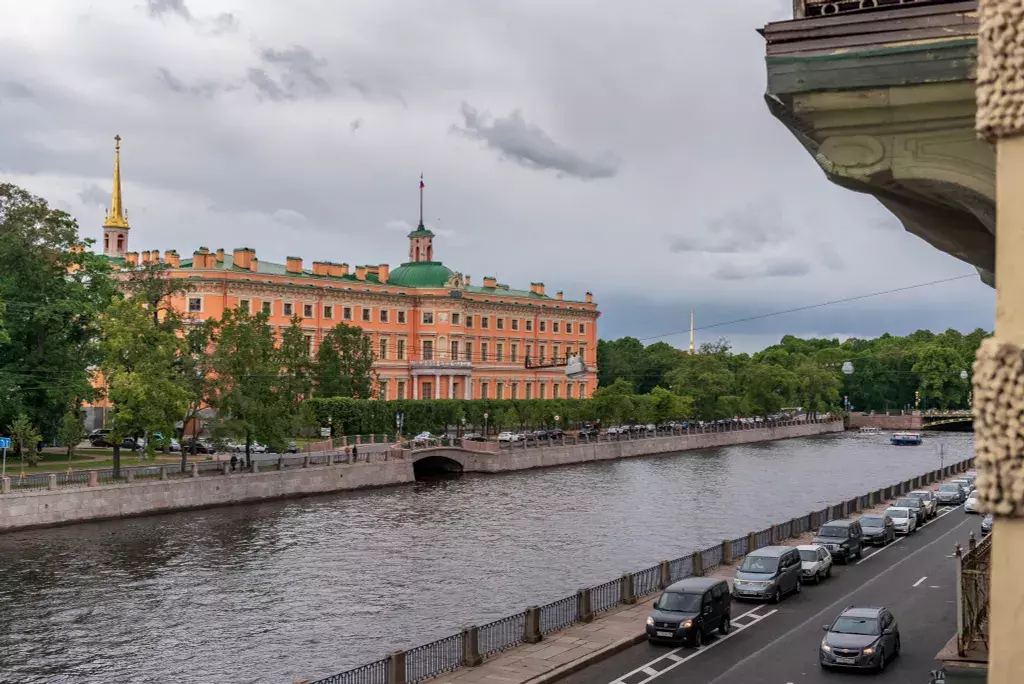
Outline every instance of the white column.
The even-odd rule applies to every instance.
[[[435,376],[434,393],[434,398],[439,400],[440,396],[440,374],[436,372]]]
[[[411,398],[414,400],[418,399],[418,376],[414,375],[411,375]]]
[[[464,390],[464,400],[472,400],[472,376],[468,374],[464,376],[464,381],[465,385]]]
[[[450,374],[449,377],[448,399],[454,399],[454,385],[453,381],[455,376]]]

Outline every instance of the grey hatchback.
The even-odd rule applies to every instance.
[[[770,546],[753,551],[744,558],[735,575],[732,594],[738,599],[768,600],[777,604],[784,595],[802,592],[802,561],[798,550],[794,547]]]
[[[819,645],[819,662],[823,670],[836,667],[882,671],[890,660],[899,654],[901,647],[899,628],[894,615],[886,607],[857,607],[851,606],[843,611],[831,625],[825,624],[822,629],[827,633]]]

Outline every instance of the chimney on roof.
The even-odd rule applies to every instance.
[[[531,282],[530,287],[530,292],[539,296],[543,296],[545,292],[545,287],[544,283],[540,282]]]
[[[303,273],[303,263],[301,257],[288,256],[286,259],[286,272],[291,273]]]
[[[367,268],[366,266],[360,266],[356,265],[355,271],[356,279],[364,282],[366,278]]]
[[[315,276],[329,276],[330,263],[325,261],[314,261],[312,269]]]
[[[150,258],[150,254],[149,250],[145,250],[141,252],[141,265],[146,266],[149,264]]]
[[[258,272],[258,267],[259,261],[257,257],[253,256],[250,261],[249,270],[252,272]]]
[[[168,266],[172,268],[180,268],[180,257],[176,250],[169,250],[165,252],[165,261]]]
[[[483,288],[497,288],[497,281],[496,277],[490,276],[485,276],[483,279]]]
[[[225,252],[223,248],[216,249],[216,263],[223,263],[225,259]],[[207,248],[203,248],[204,251]]]
[[[139,258],[139,254],[136,252],[125,252],[125,258],[126,266],[130,266],[134,267],[138,265]]]
[[[342,265],[338,264],[332,262],[328,264],[328,275],[332,277],[342,277]]]
[[[556,300],[558,301],[562,301],[563,299],[563,292],[559,290],[556,294]]]
[[[471,276],[467,273],[464,277],[464,281],[465,285],[469,286],[471,283]]]
[[[589,304],[593,303],[593,294],[590,292],[586,292],[585,297],[585,302]]]
[[[232,262],[233,266],[246,270],[250,269],[251,262],[255,255],[255,251],[247,247],[233,249],[233,258]]]
[[[341,271],[341,275],[344,276],[348,276],[349,274],[349,266],[347,263],[343,263],[341,264],[340,265]]]
[[[377,273],[379,282],[382,284],[386,284],[388,282],[389,274],[389,264],[381,264],[376,268],[378,269]]]

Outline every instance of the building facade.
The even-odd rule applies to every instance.
[[[319,260],[307,265],[300,256],[287,257],[284,264],[259,260],[255,250],[244,246],[230,251],[201,247],[185,260],[174,250],[129,251],[129,226],[122,202],[119,136],[116,140],[113,197],[103,225],[104,254],[115,268],[126,269],[161,263],[172,277],[187,279],[193,288],[172,303],[183,315],[194,320],[219,319],[225,310],[236,308],[265,313],[278,334],[298,316],[314,355],[325,333],[340,323],[359,327],[372,339],[380,399],[477,398],[508,399],[588,398],[596,388],[597,308],[589,291],[582,300],[565,299],[561,291],[547,296],[543,282],[531,283],[528,290],[514,289],[487,275],[479,284],[435,259],[433,234],[422,222],[422,181],[419,225],[408,236],[408,261],[393,269],[386,264],[356,266]],[[581,356],[588,372],[571,380],[564,371],[568,356]]]

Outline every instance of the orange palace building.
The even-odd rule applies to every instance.
[[[120,170],[120,137],[116,138],[112,200],[103,225],[103,253],[117,270],[158,263],[167,265],[170,276],[189,280],[193,290],[173,303],[184,315],[194,320],[217,319],[230,307],[269,314],[270,324],[280,332],[297,315],[314,354],[324,334],[339,323],[360,327],[371,337],[379,379],[378,399],[479,398],[506,399],[589,398],[596,387],[597,307],[589,291],[581,301],[546,295],[544,283],[531,283],[528,290],[513,289],[488,275],[478,284],[435,259],[433,233],[422,224],[422,180],[420,223],[408,236],[408,261],[393,269],[386,264],[354,266],[320,260],[307,265],[301,257],[287,257],[284,264],[259,260],[255,250],[244,246],[230,251],[201,247],[185,260],[174,250],[129,251],[130,228],[122,201]],[[569,380],[565,370],[566,357],[580,355],[588,370],[584,376]]]

